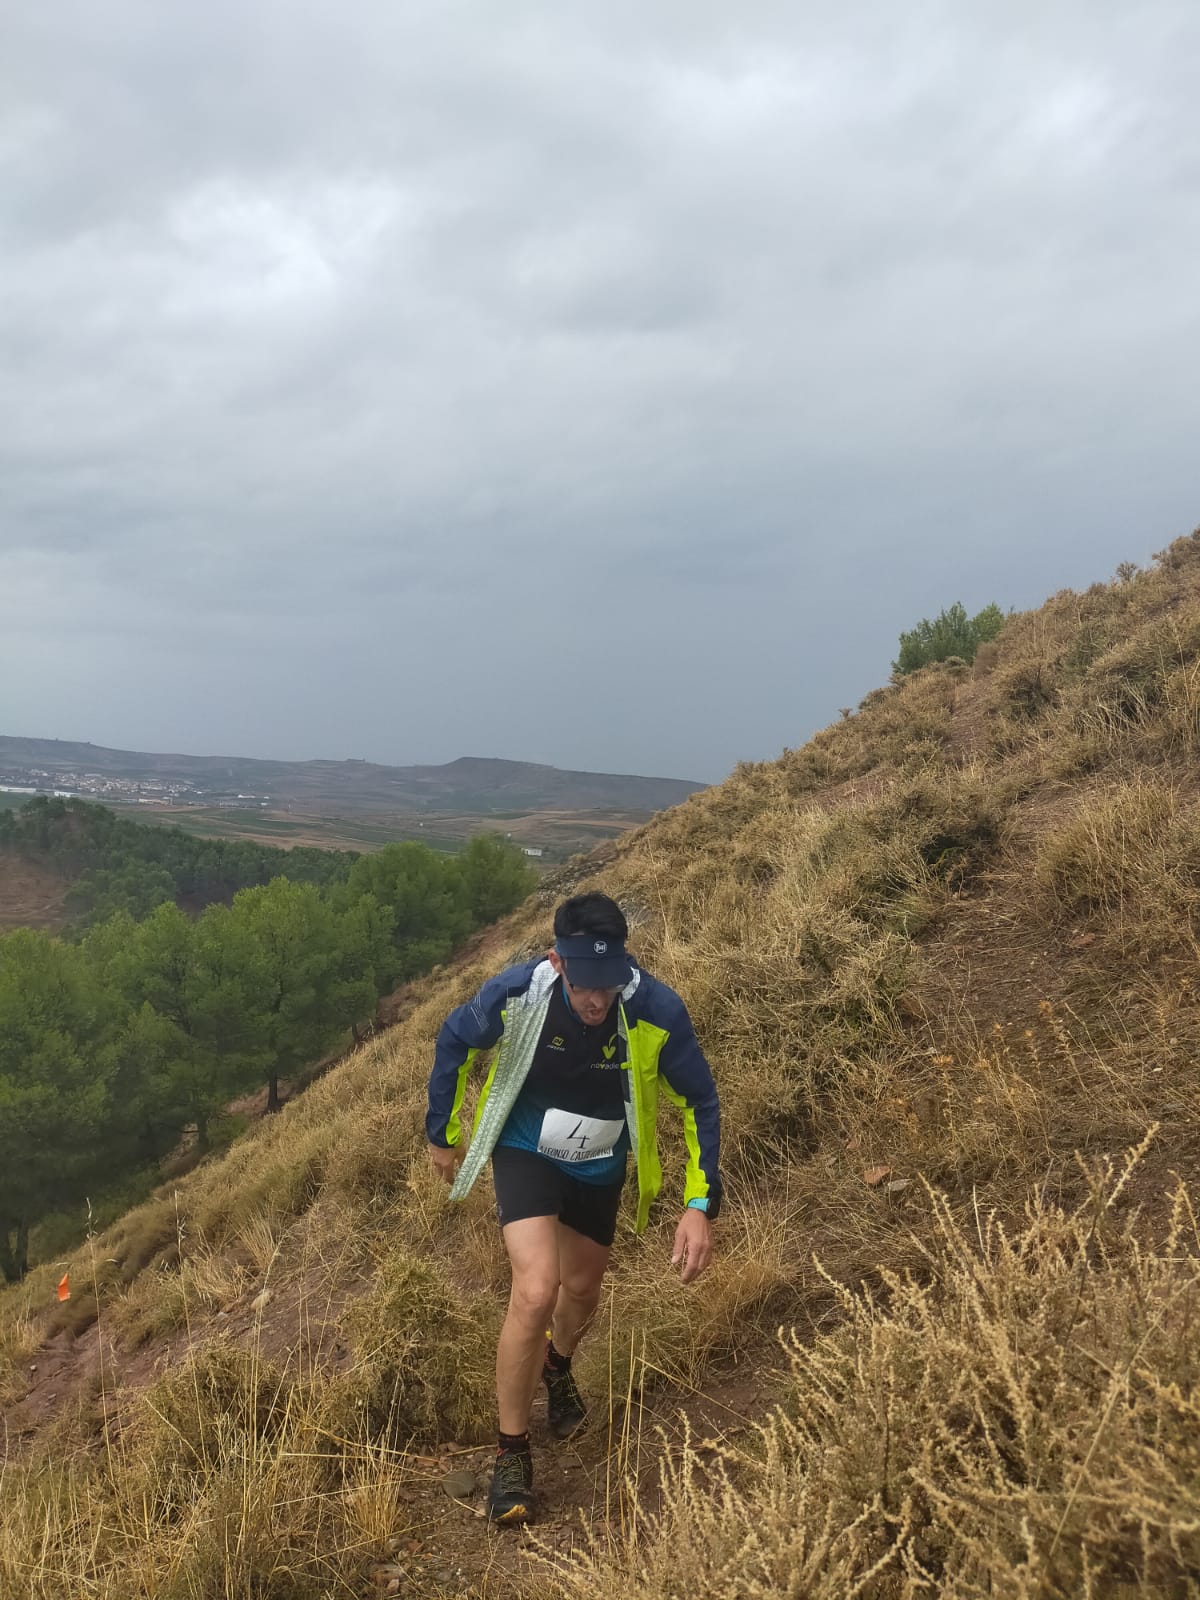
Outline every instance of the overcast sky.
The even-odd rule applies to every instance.
[[[887,676],[899,630],[955,600],[1023,608],[1140,560],[1200,522],[1200,10],[1194,0],[705,3],[701,0],[204,1],[67,0],[6,8],[0,43],[0,732],[196,753],[438,762],[467,753],[709,780],[798,744]]]

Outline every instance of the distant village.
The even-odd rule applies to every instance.
[[[203,790],[190,782],[159,779],[138,779],[69,770],[52,770],[31,767],[0,770],[0,794],[78,798],[120,804],[165,807],[177,805],[205,805],[231,809],[265,808],[270,802],[270,795],[234,793],[227,791]]]
[[[68,799],[81,799],[104,804],[165,809],[175,807],[200,806],[230,810],[258,810],[271,806],[272,796],[211,788],[203,789],[189,781],[152,778],[131,778],[76,770],[0,766],[0,800],[5,796],[34,798],[40,796]],[[518,844],[525,857],[540,861],[546,854],[544,847]],[[512,832],[505,835],[512,841]]]

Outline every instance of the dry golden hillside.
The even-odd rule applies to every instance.
[[[869,695],[858,711],[775,762],[751,766],[545,882],[536,899],[408,995],[405,1018],[216,1160],[97,1238],[71,1262],[72,1300],[55,1303],[56,1264],[0,1296],[0,1392],[9,1425],[0,1496],[0,1595],[304,1600],[373,1592],[639,1600],[716,1596],[1200,1596],[1200,1237],[1188,1188],[1200,1151],[1200,781],[1200,533],[1174,543],[1154,563],[1012,619],[971,668],[948,662]],[[506,1285],[486,1184],[453,1209],[426,1166],[421,1118],[432,1040],[445,1011],[501,965],[546,946],[553,903],[584,884],[606,888],[627,908],[639,958],[685,997],[723,1092],[727,1203],[713,1273],[688,1290],[666,1268],[680,1177],[669,1114],[661,1129],[669,1195],[648,1235],[621,1234],[611,1293],[578,1367],[603,1416],[577,1446],[543,1447],[549,1518],[528,1542],[485,1532],[471,1488],[444,1474],[482,1470],[491,1423],[491,1361]]]

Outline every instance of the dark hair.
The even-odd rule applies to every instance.
[[[628,934],[628,923],[618,904],[608,896],[596,891],[572,897],[562,903],[555,912],[553,930],[556,937],[568,937],[580,934],[593,934],[624,942]]]

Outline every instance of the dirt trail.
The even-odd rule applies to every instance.
[[[452,1441],[404,1456],[393,1534],[361,1564],[362,1595],[443,1596],[496,1600],[532,1577],[534,1550],[568,1553],[591,1538],[617,1537],[627,1528],[631,1512],[627,1481],[637,1483],[636,1503],[643,1512],[659,1503],[661,1460],[678,1452],[687,1438],[705,1459],[747,1434],[783,1391],[782,1351],[767,1341],[737,1363],[715,1368],[698,1389],[664,1384],[626,1409],[623,1403],[611,1413],[593,1400],[589,1424],[570,1442],[555,1441],[545,1427],[545,1394],[538,1388],[531,1425],[539,1515],[532,1529],[495,1530],[486,1523],[483,1507],[494,1456],[493,1445],[465,1446]],[[68,1406],[86,1403],[94,1408],[98,1436],[119,1437],[134,1400],[152,1380],[213,1338],[256,1343],[264,1356],[304,1368],[342,1369],[354,1358],[338,1329],[338,1316],[366,1285],[346,1282],[318,1320],[312,1340],[295,1342],[302,1290],[293,1283],[263,1313],[256,1313],[248,1295],[227,1313],[197,1318],[190,1331],[131,1351],[93,1325],[75,1338],[63,1330],[30,1357],[29,1389],[21,1401],[7,1408],[0,1431],[0,1459],[19,1450]]]
[[[416,1461],[419,1476],[400,1504],[407,1525],[393,1536],[394,1549],[366,1566],[364,1592],[378,1594],[393,1580],[402,1596],[452,1596],[482,1600],[511,1595],[516,1581],[530,1581],[536,1571],[534,1551],[568,1554],[592,1540],[623,1535],[632,1514],[625,1478],[637,1483],[637,1505],[643,1512],[657,1505],[661,1492],[660,1462],[678,1453],[687,1438],[705,1459],[751,1432],[750,1416],[762,1416],[780,1392],[779,1351],[774,1348],[714,1375],[695,1391],[664,1390],[642,1402],[633,1416],[602,1414],[597,1406],[588,1427],[574,1440],[559,1444],[545,1431],[543,1395],[536,1398],[531,1429],[539,1512],[536,1524],[528,1530],[499,1530],[488,1527],[482,1509],[494,1455],[492,1446],[470,1449],[451,1444]]]

